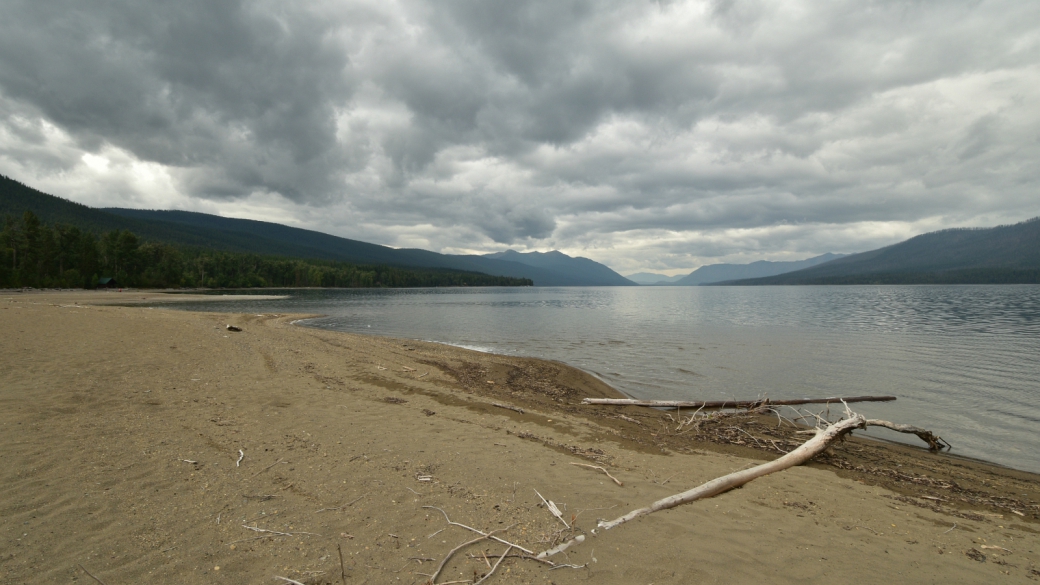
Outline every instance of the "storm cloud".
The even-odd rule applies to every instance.
[[[286,2],[217,0],[171,2],[74,0],[0,2],[0,172],[38,188],[91,205],[189,209],[286,223],[379,243],[455,252],[557,249],[594,258],[624,273],[645,269],[679,274],[709,262],[795,259],[830,251],[854,253],[941,227],[1006,223],[1040,215],[1040,4],[1030,1],[697,1],[531,2],[486,0]]]

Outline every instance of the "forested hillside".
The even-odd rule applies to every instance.
[[[194,212],[170,210],[95,209],[44,193],[0,175],[0,217],[7,213],[17,218],[26,210],[32,210],[43,223],[68,225],[94,233],[115,230],[129,230],[146,241],[235,252],[335,261],[365,265],[382,265],[406,268],[473,272],[531,280],[539,286],[593,286],[631,283],[605,266],[586,259],[572,259],[572,265],[565,267],[541,267],[522,262],[472,255],[448,255],[420,249],[399,249],[268,222],[224,217]]]
[[[133,232],[126,230],[102,231],[100,235],[64,224],[47,225],[29,210],[17,220],[9,214],[5,217],[0,239],[0,288],[25,287],[54,287],[95,288],[100,278],[114,278],[117,286],[159,288],[176,287],[406,287],[467,286],[530,286],[530,280],[463,272],[432,269],[422,270],[383,266],[366,266],[333,261],[297,259],[213,250],[201,247],[178,246],[160,242],[143,241]]]

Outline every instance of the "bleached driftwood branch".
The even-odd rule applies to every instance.
[[[629,399],[587,398],[582,400],[582,404],[595,405],[605,405],[686,408],[754,408],[772,405],[795,405],[841,403],[895,401],[897,397],[891,396],[859,396],[855,397],[833,397],[814,399],[771,400],[767,399],[749,400],[714,401],[645,400]]]
[[[607,530],[639,517],[661,510],[672,508],[682,504],[716,495],[740,486],[762,476],[804,463],[827,448],[832,442],[856,428],[865,427],[866,419],[860,415],[852,416],[818,431],[814,437],[793,451],[775,460],[744,470],[738,471],[710,481],[692,489],[657,501],[646,507],[637,509],[609,522],[601,521],[597,527]]]
[[[906,433],[916,434],[934,450],[939,449],[948,444],[939,437],[928,431],[909,425],[903,425],[875,419],[866,420],[862,415],[852,413],[846,406],[846,419],[815,430],[815,435],[796,449],[777,459],[745,470],[738,471],[705,483],[690,490],[659,500],[644,508],[640,508],[609,522],[601,521],[597,527],[606,530],[642,516],[661,510],[672,508],[682,504],[714,496],[747,483],[759,477],[805,463],[826,449],[834,442],[857,428],[865,428],[869,426],[878,426]]]

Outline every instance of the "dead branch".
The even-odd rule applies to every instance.
[[[488,536],[483,536],[461,544],[460,544],[447,553],[447,554],[430,578],[429,583],[434,584],[437,577],[455,553],[464,548],[471,545],[486,539]]]
[[[646,507],[637,509],[612,521],[599,523],[598,528],[607,530],[634,519],[657,511],[671,508],[686,503],[713,496],[740,486],[762,476],[804,463],[827,448],[834,441],[856,428],[865,427],[866,419],[860,415],[852,415],[848,418],[821,430],[811,439],[798,448],[775,460],[744,470],[738,471],[710,481],[688,491],[659,500]]]
[[[426,505],[421,508],[430,509],[434,509],[440,511],[450,525],[457,526],[491,539],[503,544],[509,545],[530,555],[534,555],[533,551],[527,549],[514,543],[509,542],[492,535],[496,532],[500,532],[502,530],[498,530],[487,533],[457,522],[451,521],[447,514],[443,509],[433,506]]]
[[[625,523],[632,519],[649,514],[706,498],[743,485],[753,480],[805,462],[826,450],[833,442],[856,429],[863,429],[869,426],[883,427],[897,431],[914,434],[925,440],[934,449],[941,449],[942,444],[949,444],[929,431],[906,425],[899,425],[875,419],[869,421],[860,414],[853,413],[846,403],[846,418],[836,423],[829,424],[823,428],[817,428],[813,437],[801,444],[799,448],[775,460],[711,480],[694,488],[653,503],[649,506],[635,510],[609,522],[600,522],[598,528],[608,530]],[[826,423],[825,419],[816,415],[817,420],[822,424]]]
[[[488,579],[495,571],[513,548],[511,546],[507,546],[507,547],[505,551],[499,558],[489,572],[480,579],[473,584],[478,585]]]
[[[623,486],[622,482],[613,476],[603,467],[594,465],[581,463],[571,462],[571,465],[593,469],[601,471],[605,474],[619,486]]]
[[[630,399],[584,398],[581,404],[596,405],[605,405],[683,408],[709,408],[713,409],[730,408],[745,408],[752,409],[772,405],[792,405],[866,402],[894,401],[897,397],[891,396],[860,396],[856,397],[832,397],[816,399],[776,400],[765,399],[757,400],[707,401],[638,400]]]
[[[939,451],[951,448],[950,444],[931,432],[926,430],[909,425],[892,423],[888,421],[874,419],[870,419],[866,421],[866,426],[877,426],[887,428],[902,433],[915,434],[929,445],[929,449],[933,451]]]
[[[292,585],[306,585],[301,582],[285,577],[279,576],[275,576],[274,578],[283,580],[283,581]]]

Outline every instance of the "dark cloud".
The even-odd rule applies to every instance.
[[[595,257],[623,269],[679,270],[722,259],[782,258],[885,244],[923,229],[1021,219],[1040,212],[1036,197],[1040,83],[1040,5],[1026,0],[929,2],[587,1],[528,2],[475,0],[309,3],[231,0],[169,2],[77,0],[0,0],[0,171],[91,203],[168,206],[288,221],[353,237],[453,251],[557,247]]]

